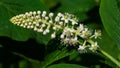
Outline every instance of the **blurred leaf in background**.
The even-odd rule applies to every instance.
[[[100,13],[102,22],[106,31],[111,38],[111,40],[112,38],[115,43],[115,44],[119,45],[118,46],[120,50],[120,41],[119,43],[120,39],[120,31],[119,33],[120,29],[120,10],[119,12],[120,8],[120,4],[119,6],[120,0],[110,0],[112,1],[106,0],[102,0],[101,2],[100,9]]]

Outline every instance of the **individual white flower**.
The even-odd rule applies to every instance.
[[[37,14],[40,14],[41,12],[42,11],[37,11]]]
[[[31,24],[30,28],[34,28],[33,24],[32,26]]]
[[[54,13],[49,13],[49,17],[53,17]]]
[[[44,27],[47,25],[43,24],[40,26]]]
[[[56,15],[55,21],[58,22],[59,22],[60,18],[57,16]]]
[[[24,26],[27,26],[29,24],[25,23]]]
[[[21,25],[21,27],[25,25],[21,24],[20,27]]]
[[[27,26],[28,30],[30,27],[31,26]],[[24,28],[25,28],[25,27],[24,26]]]
[[[23,28],[26,28],[26,26],[23,26]]]
[[[78,40],[76,36],[75,38],[71,38],[71,40],[70,44],[74,46],[78,43]]]
[[[76,30],[72,28],[73,29],[68,30],[72,33]]]
[[[45,30],[47,34],[48,32],[49,34],[50,30],[48,28]]]
[[[33,23],[29,22],[28,24],[31,25]]]
[[[64,45],[68,45],[70,40],[69,38],[65,38],[64,40],[63,38],[63,43]]]
[[[68,37],[72,35],[74,33],[70,32],[72,30],[70,28],[66,28],[63,30],[63,34],[64,34]]]
[[[39,19],[38,18],[38,22],[41,22],[43,20]]]
[[[60,17],[64,15],[62,13],[58,13],[59,18]]]
[[[37,27],[34,27],[34,31],[37,31]]]
[[[63,23],[63,22],[59,22],[59,23],[62,27]]]
[[[95,39],[96,39],[101,36],[101,30],[96,31],[96,29],[94,34],[95,35],[93,35]]]
[[[43,10],[42,17],[45,17],[47,13],[48,12],[44,11]]]
[[[79,24],[78,28],[76,29],[80,32],[84,30],[84,28],[83,24]]]
[[[86,47],[86,46],[79,45],[78,50],[80,53],[84,53],[87,52]]]
[[[42,27],[41,29],[36,30],[39,32],[43,32],[43,31]]]
[[[37,19],[41,18],[39,17],[41,16],[36,16]]]
[[[54,22],[52,20],[48,20],[50,21],[48,22],[52,24]]]
[[[78,23],[74,21],[73,22],[72,20],[72,25],[74,25]]]
[[[67,23],[70,21],[67,19],[64,20],[66,24]]]
[[[32,11],[30,11],[29,14],[32,15]]]
[[[54,32],[55,33],[51,34],[51,37],[52,39],[56,37],[56,33]]]
[[[32,15],[31,17],[32,21],[34,18]]]
[[[91,45],[89,49],[94,52],[95,51],[97,50],[99,46],[98,45],[96,41],[95,43],[91,44]]]
[[[78,40],[78,39],[77,35],[75,38],[74,36],[74,40]]]
[[[55,26],[54,25],[53,30],[57,30],[57,27]]]
[[[69,17],[67,15],[63,15],[65,16],[62,16],[61,20],[62,20],[66,23],[70,22],[69,21]]]
[[[64,36],[66,35],[62,34],[61,34],[60,38],[63,39],[64,39]]]
[[[33,15],[36,15],[36,11],[35,12],[34,10]]]
[[[45,31],[43,31],[43,35],[46,35],[48,33]]]
[[[84,29],[81,33],[81,37],[83,38],[87,38],[91,35],[91,31],[89,30],[87,29],[89,28],[84,28]]]
[[[38,22],[33,22],[33,24],[36,24]]]
[[[39,23],[37,23],[36,25],[38,28],[39,24]]]
[[[50,19],[46,16],[45,19],[46,20]]]
[[[30,13],[26,12],[25,15],[28,15]]]
[[[78,24],[78,20],[74,15],[74,17],[69,20],[72,22],[72,25]]]

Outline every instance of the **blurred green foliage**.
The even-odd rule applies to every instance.
[[[117,58],[119,62],[120,60],[120,56],[119,52],[120,52],[119,44],[120,38],[120,34],[119,29],[120,31],[119,22],[120,18],[119,5],[119,0],[110,0],[112,1],[106,0],[96,0],[23,0],[25,1],[19,0],[0,0],[0,49],[0,68],[88,68],[86,67],[95,68],[116,68],[117,66],[112,62],[101,54],[95,53],[91,53],[81,54],[79,53],[75,50],[70,50],[74,47],[71,47],[67,49],[59,44],[60,40],[58,39],[50,40],[50,33],[45,36],[40,33],[39,33],[16,26],[11,23],[10,23],[9,19],[14,16],[18,14],[24,13],[30,11],[42,10],[41,11],[45,10],[48,12],[52,12],[56,13],[60,12],[64,13],[66,12],[74,14],[78,17],[80,21],[79,23],[82,23],[86,25],[92,29],[101,29],[102,31],[102,38],[98,39],[100,47],[100,48],[104,50],[114,57],[116,60]],[[99,10],[100,7],[100,12]]]

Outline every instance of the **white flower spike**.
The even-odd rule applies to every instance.
[[[92,40],[92,38],[96,38],[95,39],[99,37],[100,35],[101,37],[101,32],[95,31],[94,33],[91,31],[86,27],[82,24],[79,24],[78,21],[77,17],[75,17],[75,15],[67,13],[64,14],[60,13],[58,13],[55,17],[54,13],[50,12],[52,13],[48,13],[45,11],[29,11],[31,12],[27,12],[24,14],[17,15],[11,18],[10,21],[14,24],[20,26],[24,28],[30,29],[34,29],[33,30],[43,34],[44,35],[45,35],[49,33],[54,32],[51,35],[51,39],[56,38],[56,35],[58,31],[61,31],[61,33],[59,37],[60,37],[61,41],[64,44],[62,45],[70,46],[68,45],[78,47],[78,51],[85,52],[87,52],[87,48],[92,51],[95,52],[98,48],[99,47],[97,43],[97,42],[92,41],[94,42],[94,44],[89,41],[90,40]],[[81,42],[84,41],[86,42]],[[79,48],[78,46],[79,44]]]

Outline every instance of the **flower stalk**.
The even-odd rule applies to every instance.
[[[101,49],[98,50],[109,59],[119,67],[120,67],[120,62],[118,61],[113,57],[103,50]]]

